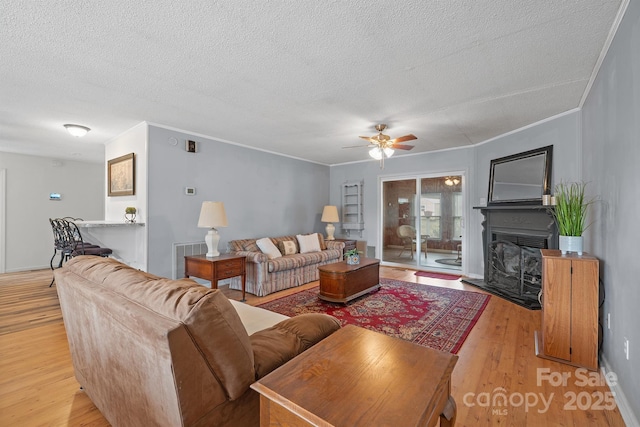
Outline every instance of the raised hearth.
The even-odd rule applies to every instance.
[[[542,267],[540,249],[558,249],[558,234],[555,222],[548,206],[534,205],[509,205],[500,206],[476,207],[484,214],[483,229],[484,280],[463,280],[513,302],[531,309],[541,309],[538,297],[541,287]]]

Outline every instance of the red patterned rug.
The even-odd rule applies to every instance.
[[[478,293],[382,278],[380,290],[350,301],[347,305],[323,301],[318,298],[318,287],[306,290],[259,305],[259,307],[292,317],[304,313],[325,313],[337,317],[343,325],[352,324],[406,340],[427,347],[452,353],[457,353],[488,303],[490,296]]]

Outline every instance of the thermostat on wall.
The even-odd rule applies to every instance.
[[[196,189],[193,187],[186,187],[185,190],[185,194],[188,195],[195,195],[196,193]]]

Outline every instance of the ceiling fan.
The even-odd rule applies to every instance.
[[[395,149],[410,150],[414,148],[414,146],[401,144],[399,143],[417,139],[417,137],[411,134],[392,139],[387,135],[383,134],[383,131],[387,128],[387,124],[378,124],[374,127],[379,133],[371,137],[363,136],[359,137],[370,142],[368,145],[360,145],[344,147],[342,148],[349,148],[366,147],[370,148],[369,155],[375,159],[380,161],[380,168],[384,168],[384,158],[392,156]]]

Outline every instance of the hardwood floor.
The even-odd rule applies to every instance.
[[[534,355],[534,331],[540,326],[540,312],[528,310],[494,296],[463,345],[452,378],[452,392],[457,404],[457,426],[625,426],[621,416],[608,397],[610,391],[599,374],[582,372],[570,366],[539,358]],[[48,288],[52,272],[42,271],[0,274],[0,426],[105,426],[109,425],[85,394],[81,391],[74,377],[55,286]],[[480,292],[477,288],[456,282],[414,276],[414,271],[382,267],[380,276],[414,282]],[[301,289],[316,286],[315,282],[303,287],[260,298],[247,294],[249,304],[255,305]],[[240,300],[240,291],[222,290],[231,298]],[[562,376],[566,377],[564,384],[553,383]]]

